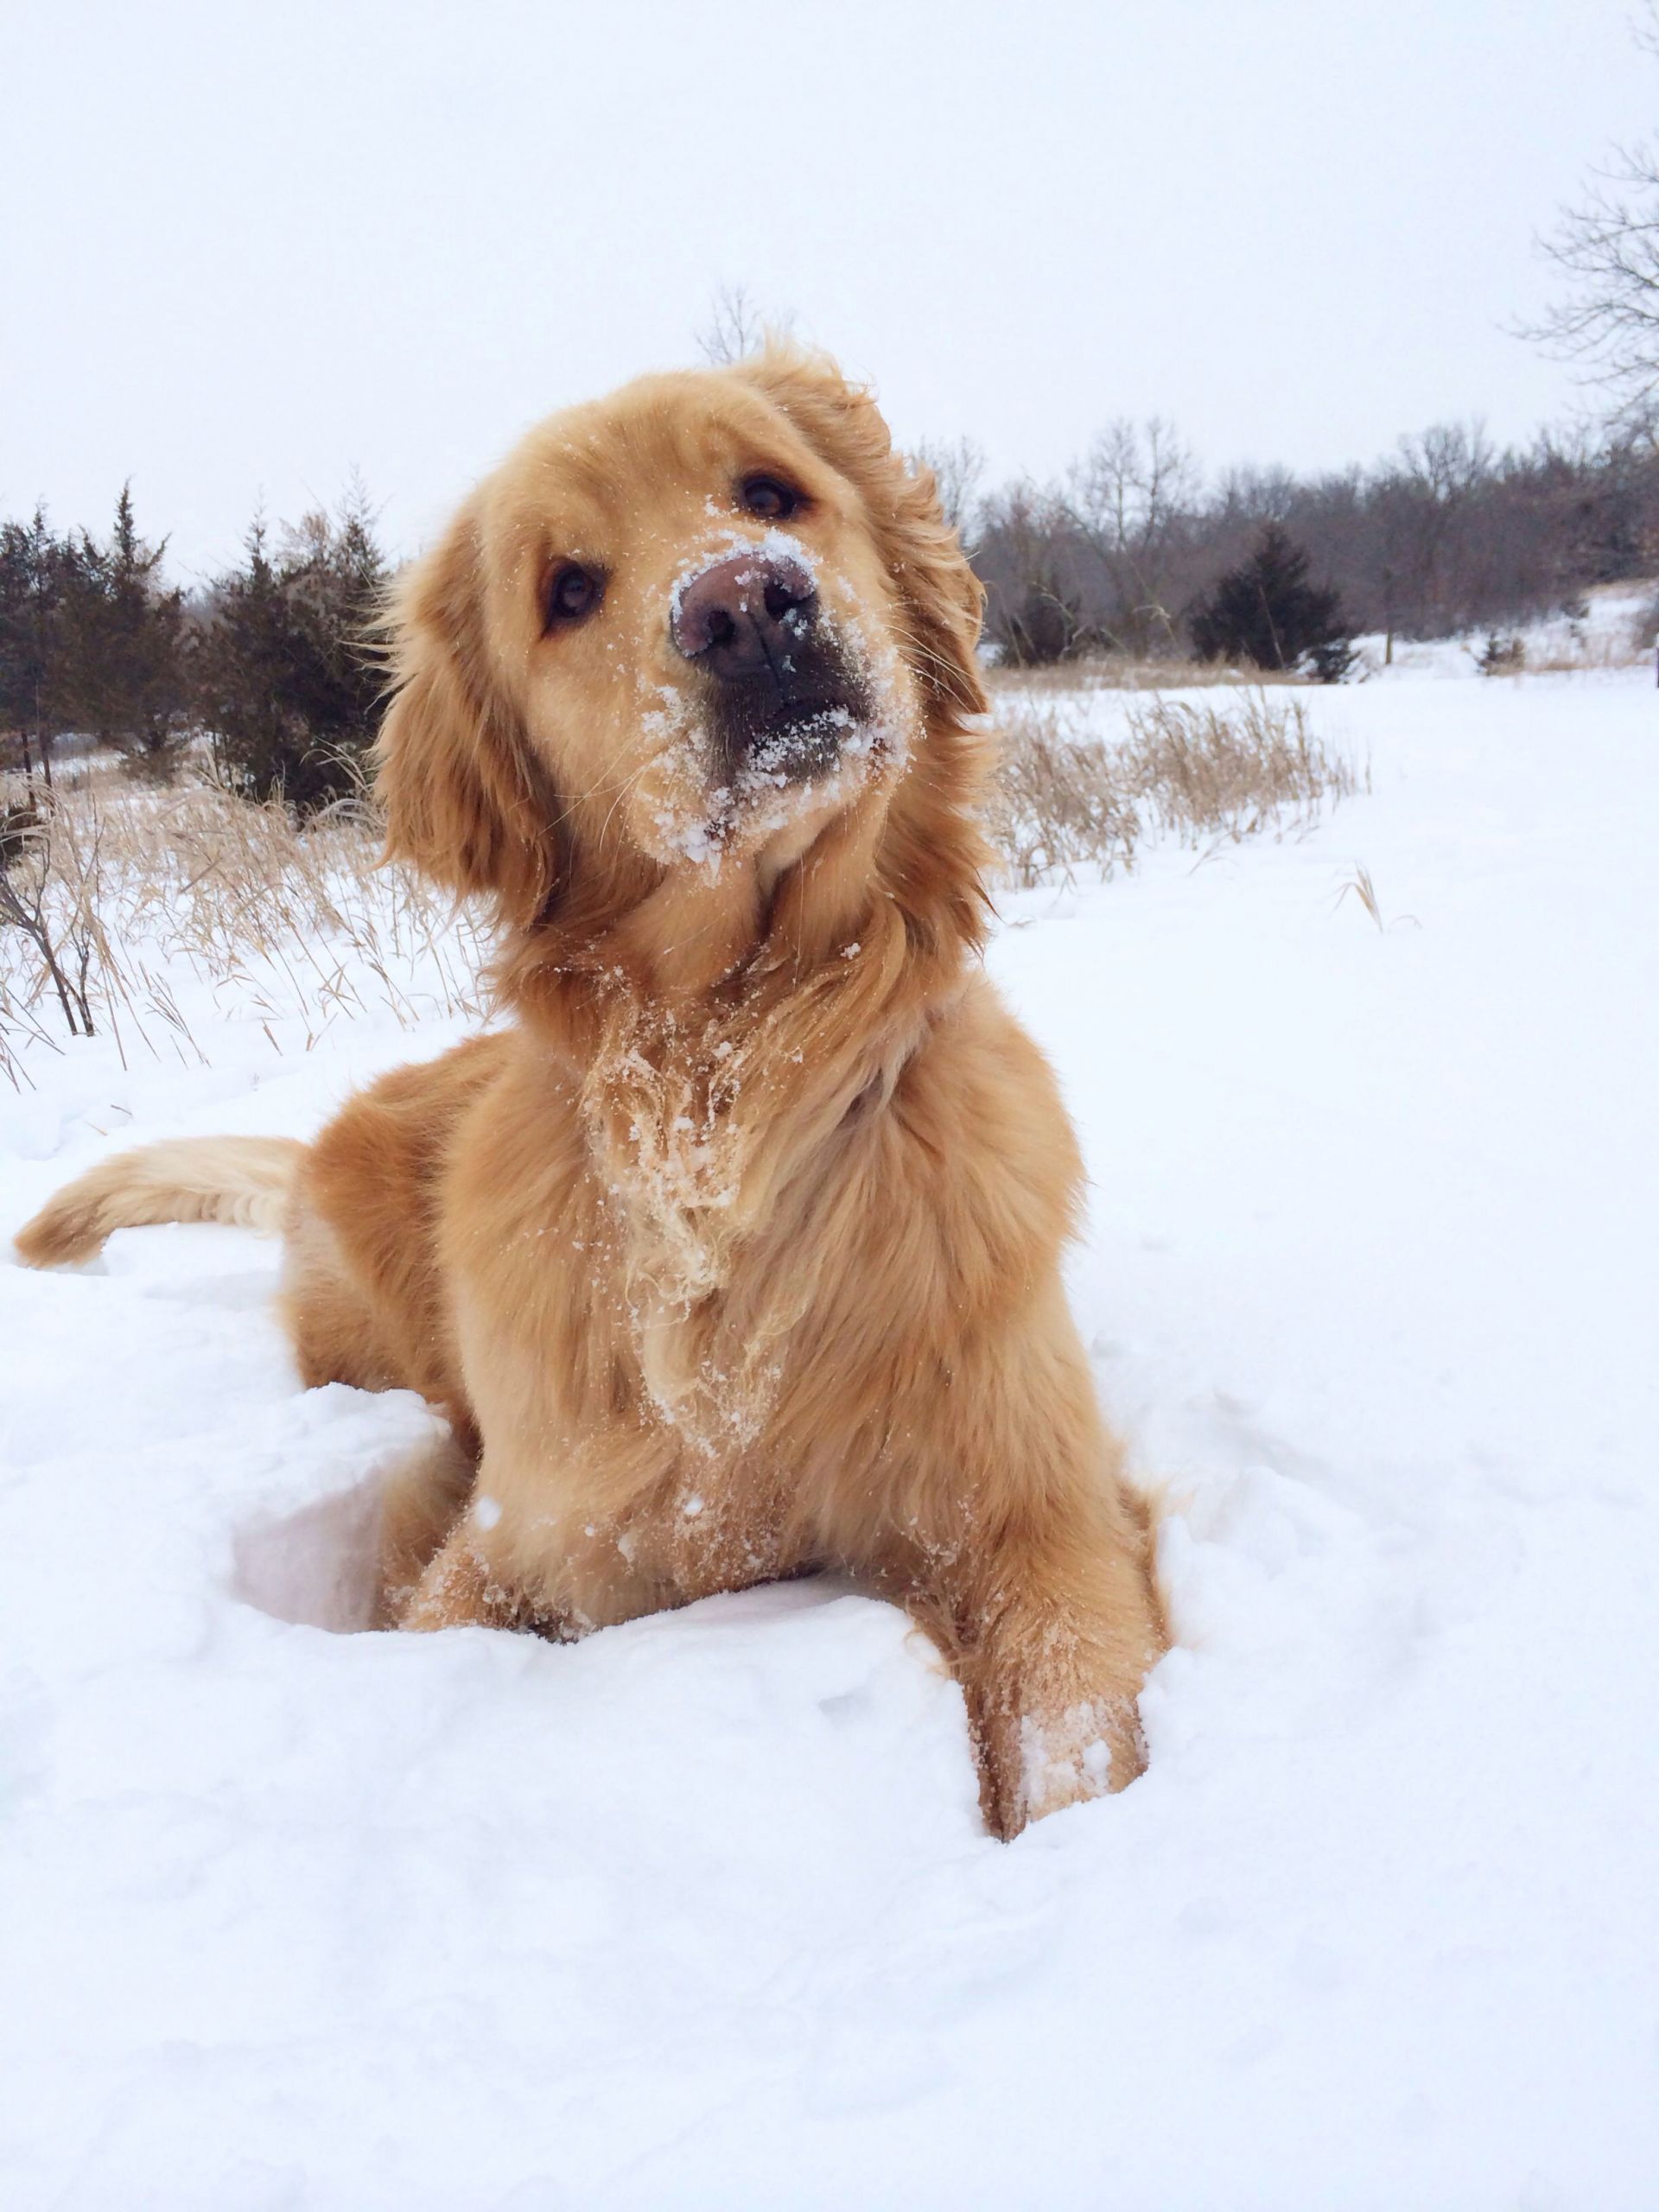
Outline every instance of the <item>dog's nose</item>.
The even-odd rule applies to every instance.
[[[747,680],[770,673],[783,689],[796,672],[800,648],[810,637],[817,619],[818,601],[813,581],[804,564],[787,554],[754,548],[718,561],[692,579],[677,593],[671,617],[671,632],[677,650],[723,682]]]

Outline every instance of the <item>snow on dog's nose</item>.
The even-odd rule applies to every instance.
[[[690,580],[677,593],[671,613],[671,633],[679,652],[722,683],[749,683],[769,677],[785,699],[797,689],[804,647],[818,621],[818,596],[811,576],[802,562],[783,551],[755,546],[719,560]]]

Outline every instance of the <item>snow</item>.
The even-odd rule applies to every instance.
[[[728,527],[713,534],[683,562],[670,587],[669,613],[671,625],[678,622],[685,593],[710,568],[736,554],[753,553],[760,565],[754,572],[745,571],[737,580],[746,587],[765,574],[767,563],[782,563],[803,572],[816,586],[820,572],[820,560],[813,546],[796,534],[772,524],[763,531]]]
[[[1359,667],[1369,679],[1408,680],[1424,676],[1463,676],[1473,671],[1491,636],[1519,641],[1527,667],[1533,671],[1614,670],[1647,660],[1654,649],[1656,586],[1650,582],[1592,586],[1572,608],[1561,608],[1518,626],[1499,626],[1496,632],[1481,628],[1447,638],[1426,639],[1395,639],[1391,662],[1385,658],[1385,638],[1377,632],[1356,639]]]
[[[1123,1796],[1058,1814],[1005,1847],[981,1834],[960,1697],[898,1613],[828,1582],[756,1591],[558,1647],[477,1630],[422,1637],[361,1633],[376,1484],[434,1429],[415,1399],[299,1389],[269,1306],[276,1252],[240,1230],[124,1231],[86,1273],[0,1272],[8,1368],[0,1538],[0,2202],[20,2212],[529,2212],[1011,2206],[1646,2212],[1659,2174],[1659,1886],[1655,1880],[1654,1683],[1659,1677],[1659,1416],[1654,1383],[1659,708],[1646,671],[1480,681],[1447,659],[1306,700],[1320,735],[1370,760],[1372,787],[1300,840],[1148,852],[1113,883],[1010,895],[990,964],[1058,1066],[1095,1179],[1092,1220],[1071,1285],[1105,1400],[1166,1505],[1161,1559],[1178,1640],[1145,1697],[1150,1770]],[[338,1023],[312,1050],[201,1007],[209,1065],[119,1061],[103,1039],[33,1064],[38,1091],[0,1100],[0,1217],[10,1224],[116,1141],[215,1129],[307,1132],[374,1069],[450,1042],[458,1024]],[[1126,702],[1093,692],[1085,709],[1108,733]],[[1381,918],[1344,892],[1365,870]]]

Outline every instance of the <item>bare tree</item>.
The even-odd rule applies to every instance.
[[[1462,543],[1470,509],[1494,478],[1496,456],[1483,424],[1440,423],[1401,439],[1398,461],[1378,473],[1375,494],[1390,588],[1421,629],[1452,627],[1458,617],[1458,582],[1467,550]],[[1388,627],[1392,632],[1394,608],[1390,607]]]
[[[1563,296],[1538,325],[1521,326],[1518,334],[1581,365],[1585,382],[1605,392],[1616,423],[1651,431],[1659,405],[1659,143],[1646,142],[1613,149],[1605,164],[1592,171],[1582,202],[1563,211],[1559,228],[1541,246],[1567,279]],[[1659,4],[1649,0],[1634,34],[1637,43],[1649,55],[1659,60]]]
[[[914,469],[931,472],[944,519],[957,532],[965,550],[971,552],[976,542],[981,508],[980,488],[987,464],[982,448],[973,440],[965,436],[952,440],[920,440],[907,455]]]
[[[1027,482],[1012,484],[982,503],[979,513],[980,543],[975,552],[976,567],[988,589],[987,631],[1010,662],[1022,665],[1047,664],[1067,658],[1090,642],[1075,577],[1076,533],[1054,493]]]
[[[696,334],[696,341],[706,361],[715,366],[729,365],[760,350],[769,336],[787,336],[793,328],[793,311],[785,310],[772,314],[764,313],[744,284],[721,284],[715,293],[706,323]]]
[[[1107,572],[1115,605],[1109,618],[1119,633],[1114,640],[1126,649],[1143,652],[1154,644],[1172,645],[1177,638],[1177,611],[1167,604],[1185,522],[1198,495],[1198,480],[1194,462],[1168,421],[1154,416],[1141,426],[1122,417],[1109,424],[1070,475],[1064,507],[1071,524]]]
[[[1224,528],[1230,520],[1238,520],[1252,531],[1266,522],[1287,523],[1304,487],[1291,471],[1281,466],[1268,467],[1236,466],[1225,471],[1217,484],[1210,507],[1214,527]]]

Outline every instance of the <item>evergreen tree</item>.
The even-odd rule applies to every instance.
[[[246,534],[245,566],[222,575],[212,588],[206,624],[195,655],[197,709],[226,781],[251,796],[264,797],[282,785],[282,766],[302,753],[305,735],[286,700],[292,644],[289,613],[279,577],[267,553],[265,524],[257,517]]]
[[[1259,669],[1288,671],[1305,665],[1322,681],[1339,681],[1352,664],[1351,629],[1343,620],[1338,591],[1308,584],[1309,558],[1281,524],[1265,524],[1247,561],[1222,576],[1188,615],[1194,650],[1205,660],[1245,661]]]
[[[336,518],[315,513],[287,534],[277,559],[272,560],[264,523],[257,521],[247,536],[245,565],[219,579],[211,593],[207,622],[197,657],[199,709],[226,780],[249,798],[280,796],[300,811],[311,811],[358,789],[360,760],[378,728],[382,679],[367,647],[389,569],[373,534],[372,516],[359,489],[354,487]]]
[[[27,781],[31,783],[37,764],[50,785],[53,740],[73,725],[64,718],[60,680],[64,591],[70,550],[49,531],[43,507],[37,506],[29,524],[8,522],[0,526],[0,732],[12,738]]]
[[[111,538],[102,546],[85,533],[67,550],[58,679],[60,705],[74,726],[118,752],[133,772],[158,782],[170,779],[189,741],[189,682],[185,653],[185,611],[182,593],[164,584],[160,572],[165,543],[150,548],[138,537],[129,484],[120,492]]]
[[[312,735],[313,747],[350,764],[364,753],[378,730],[384,678],[370,645],[390,571],[373,534],[373,518],[360,485],[353,484],[334,518],[315,512],[288,535],[283,576],[297,634],[305,641],[295,675],[304,690],[298,702]],[[340,789],[353,787],[350,772],[340,779]]]

